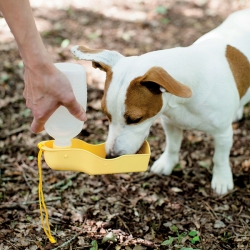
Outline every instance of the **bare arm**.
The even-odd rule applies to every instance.
[[[47,51],[37,30],[30,5],[29,0],[0,0],[0,9],[14,36],[24,63],[25,68],[24,75],[25,87],[23,95],[26,100],[26,106],[32,110],[34,118],[30,128],[34,132],[41,132],[44,128],[44,124],[50,116],[60,105],[64,105],[72,115],[81,120],[86,120],[86,113],[80,104],[76,101],[70,84],[68,80],[54,65]]]

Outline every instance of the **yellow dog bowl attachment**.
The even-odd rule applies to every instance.
[[[105,148],[105,143],[94,145],[89,144],[81,140],[77,139],[72,139],[72,146],[69,148],[53,148],[53,140],[40,142],[37,146],[44,151],[44,158],[46,162],[49,167],[55,170],[71,171],[75,171],[84,172],[90,175],[109,174],[121,173],[128,172],[139,172],[147,170],[150,156],[150,148],[148,142],[144,141],[143,145],[137,154],[129,155],[123,155],[119,157],[111,159],[105,159],[106,155]]]
[[[150,156],[150,148],[148,142],[144,141],[143,145],[137,153],[132,155],[125,155],[112,159],[105,159],[106,155],[105,148],[105,143],[96,145],[92,145],[78,139],[72,139],[72,146],[64,148],[53,148],[53,140],[39,142],[38,147],[40,150],[38,156],[39,180],[39,184],[38,188],[41,219],[44,231],[51,243],[56,243],[56,241],[51,234],[47,210],[44,198],[42,184],[42,174],[41,159],[43,151],[44,153],[44,158],[48,166],[54,170],[73,171],[84,172],[90,175],[111,174],[129,172],[141,172],[147,170]],[[45,220],[43,214],[45,212]]]

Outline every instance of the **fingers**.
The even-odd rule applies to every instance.
[[[57,108],[47,110],[35,109],[32,110],[34,118],[31,125],[31,129],[33,133],[38,133],[44,130],[44,126],[46,122],[50,116],[58,107],[55,107]],[[66,105],[65,106],[73,116],[82,121],[86,121],[87,119],[86,113],[83,107],[74,99],[74,101],[71,101],[73,102]]]
[[[25,104],[32,110],[33,116],[33,120],[31,124],[31,129],[33,133],[38,133],[44,130],[44,126],[46,122],[53,113],[59,106],[60,105],[55,105],[51,103],[52,104],[41,108],[40,109],[41,104],[40,106],[32,106]]]
[[[54,111],[52,111],[56,109],[56,108],[48,110],[49,109],[39,109],[36,107],[31,108],[32,112],[34,117],[32,122],[31,125],[31,129],[33,133],[38,133],[44,130],[44,126],[46,122],[50,116]]]
[[[42,111],[35,106],[37,105],[33,105],[30,99],[26,99],[26,106],[30,109],[31,109],[33,116],[34,117],[30,128],[33,133],[38,133],[44,130],[44,125],[46,121],[49,118],[44,118],[43,111],[41,112]],[[24,95],[23,93],[24,97],[26,97],[25,94]]]

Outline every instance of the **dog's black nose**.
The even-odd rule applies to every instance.
[[[109,153],[106,155],[106,159],[112,159],[117,157],[119,156],[115,156],[115,155],[111,153]]]

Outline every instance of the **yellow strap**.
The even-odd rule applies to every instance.
[[[43,228],[45,233],[49,239],[51,243],[56,243],[56,241],[51,234],[49,222],[48,215],[48,213],[45,202],[44,203],[44,198],[42,186],[42,174],[41,159],[43,151],[40,147],[40,149],[38,155],[38,161],[39,179],[38,192],[39,198],[40,212],[42,224]],[[44,218],[43,211],[45,214],[45,218],[46,220],[44,222]]]

